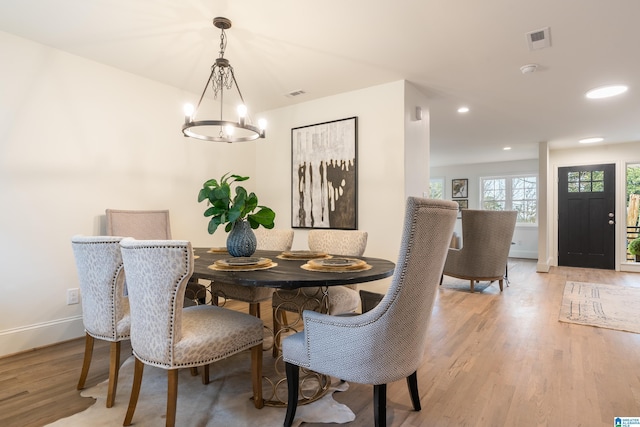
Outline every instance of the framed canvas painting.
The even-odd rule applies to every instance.
[[[468,198],[468,179],[452,179],[452,198]]]
[[[292,143],[292,228],[357,229],[357,116],[339,120],[294,128],[291,135]]]

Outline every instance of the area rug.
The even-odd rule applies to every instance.
[[[563,322],[631,332],[640,333],[640,316],[637,311],[640,304],[640,288],[594,283],[567,281],[565,285],[561,308],[559,317],[559,321]]]
[[[203,385],[199,376],[191,376],[188,369],[181,370],[179,374],[176,425],[181,427],[230,426],[282,426],[285,417],[286,409],[273,407],[255,408],[251,399],[250,356],[247,351],[210,365],[210,384]],[[48,425],[59,427],[94,427],[121,426],[126,413],[133,375],[134,359],[132,355],[123,363],[120,372],[115,404],[112,408],[106,409],[107,380],[82,392],[82,396],[97,398],[97,402],[84,411],[67,418],[62,419]],[[149,366],[145,367],[139,399],[132,423],[137,427],[154,427],[165,426],[167,378],[166,370]],[[355,420],[355,415],[347,406],[334,401],[332,394],[336,391],[345,391],[349,385],[338,381],[331,386],[329,393],[316,402],[298,407],[293,425],[298,426],[303,422],[326,423],[345,423]],[[265,353],[264,363],[272,362],[271,356]]]

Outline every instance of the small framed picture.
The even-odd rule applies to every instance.
[[[461,199],[459,200],[455,200],[458,204],[459,208],[459,212],[460,211],[464,209],[468,209],[468,199]]]
[[[468,179],[452,179],[452,198],[468,198]]]

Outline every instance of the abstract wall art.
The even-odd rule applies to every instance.
[[[293,128],[292,134],[292,228],[303,228],[357,229],[357,116],[340,120]]]

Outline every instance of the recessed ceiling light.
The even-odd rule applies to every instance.
[[[511,147],[510,146],[506,146],[502,149],[505,151],[511,150]]]
[[[586,97],[590,99],[598,99],[610,97],[618,95],[623,93],[627,91],[628,87],[624,85],[610,85],[608,86],[604,86],[592,89],[586,93]]]
[[[464,106],[459,108],[458,108],[457,112],[460,113],[465,113],[469,112],[469,107]]]
[[[601,137],[589,137],[591,138],[587,138],[579,140],[579,143],[584,144],[594,143],[603,141],[603,138]]]

